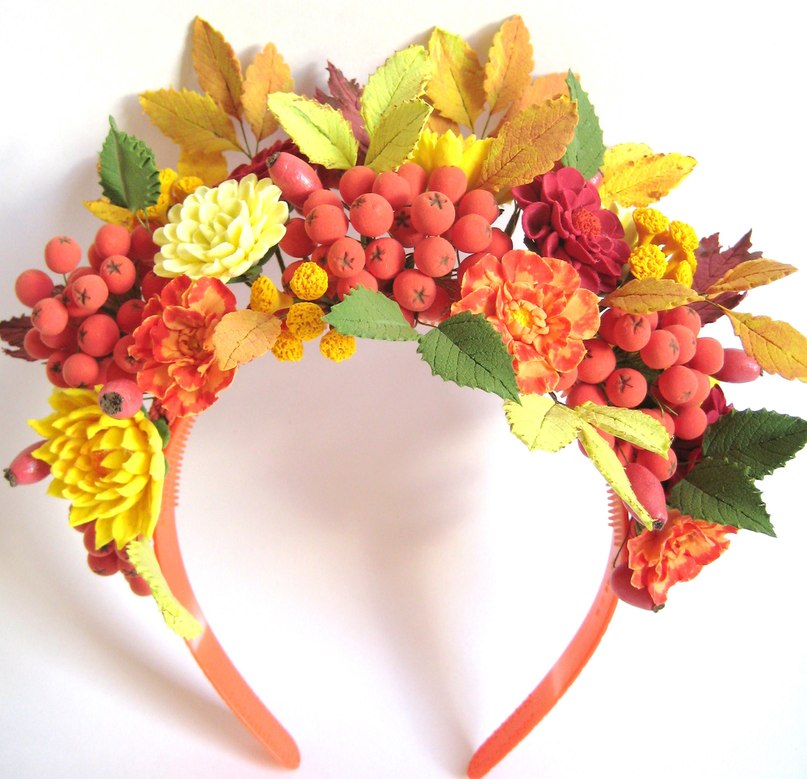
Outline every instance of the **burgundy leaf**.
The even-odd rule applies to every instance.
[[[10,318],[9,320],[0,321],[0,339],[12,348],[3,348],[3,352],[12,357],[29,361],[36,361],[36,359],[29,356],[23,347],[23,341],[26,334],[31,327],[30,316],[22,315]]]
[[[339,110],[350,123],[360,148],[361,154],[365,154],[369,143],[369,137],[360,113],[360,101],[363,89],[355,79],[348,79],[341,70],[328,61],[327,68],[329,76],[328,85],[330,96],[317,88],[314,96],[319,102],[327,104]]]

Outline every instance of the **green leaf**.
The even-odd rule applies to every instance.
[[[759,479],[771,473],[792,458],[807,442],[807,421],[797,418],[762,409],[757,411],[748,410],[735,411],[721,417],[715,424],[708,427],[703,440],[704,456],[725,458],[746,467],[752,478]]]
[[[575,412],[583,419],[595,427],[641,448],[655,453],[666,458],[672,440],[663,425],[652,417],[636,409],[621,408],[610,406],[600,406],[588,401],[575,408]]]
[[[518,401],[519,397],[512,360],[503,343],[500,336],[483,315],[464,312],[445,320],[439,326],[420,338],[419,352],[432,369],[432,373],[461,386],[481,389],[498,395],[506,400]]]
[[[363,287],[356,287],[343,301],[332,307],[331,311],[322,319],[342,334],[372,339],[395,341],[419,341],[419,334],[406,321],[399,306],[383,294]]]
[[[708,458],[703,460],[690,471],[685,478],[673,487],[668,496],[669,505],[692,517],[776,536],[760,493],[747,469],[729,460]]]
[[[103,195],[107,197],[113,205],[125,208],[132,212],[144,209],[157,203],[160,193],[159,171],[155,163],[154,154],[144,142],[119,130],[115,124],[114,117],[109,116],[110,130],[104,142],[99,156],[100,180]]]
[[[320,164],[330,169],[347,169],[355,165],[357,160],[358,142],[353,134],[351,125],[339,111],[327,105],[291,93],[277,92],[268,96],[268,106],[286,133],[308,159],[315,164]]]
[[[579,419],[573,410],[562,404],[557,403],[548,396],[531,394],[520,396],[520,404],[509,401],[504,404],[505,413],[512,432],[520,440],[532,451],[539,450],[549,452],[558,452],[577,439],[580,426]]]
[[[377,172],[382,172],[392,170],[402,164],[409,156],[414,149],[420,137],[421,133],[433,110],[426,102],[420,99],[416,99],[391,107],[381,118],[376,130],[371,133],[365,164]]]
[[[361,114],[371,139],[379,126],[382,118],[391,108],[419,97],[423,94],[431,73],[431,64],[426,49],[419,45],[412,45],[388,58],[384,64],[371,75],[361,97]]]
[[[570,69],[566,81],[569,91],[570,98],[577,103],[579,117],[574,137],[562,159],[564,165],[573,167],[579,170],[586,179],[592,178],[597,173],[603,162],[605,147],[603,141],[603,135],[598,118],[586,92],[582,88],[579,81]]]

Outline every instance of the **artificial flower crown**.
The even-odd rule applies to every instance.
[[[245,71],[224,37],[201,18],[194,23],[192,55],[202,93],[166,89],[140,95],[144,113],[181,148],[177,170],[159,169],[148,145],[111,124],[98,161],[102,196],[85,204],[103,223],[85,254],[73,237],[56,236],[45,247],[45,267],[23,271],[14,287],[27,312],[0,323],[10,356],[43,363],[54,388],[50,414],[29,423],[39,437],[5,469],[12,486],[50,478],[49,493],[70,501],[69,522],[82,531],[90,568],[101,576],[122,573],[134,593],[153,596],[170,627],[182,636],[225,701],[280,763],[291,768],[300,762],[296,744],[233,668],[202,615],[182,564],[174,524],[180,462],[191,424],[229,386],[240,366],[267,354],[282,362],[297,362],[315,341],[322,355],[338,362],[353,356],[360,338],[413,342],[433,373],[450,382],[499,395],[512,432],[531,450],[555,452],[577,441],[611,488],[612,548],[602,583],[583,625],[547,677],[470,760],[469,777],[483,776],[550,711],[594,651],[618,600],[655,612],[665,605],[671,585],[691,579],[728,549],[730,536],[741,529],[774,534],[756,482],[786,463],[807,441],[807,422],[767,410],[735,410],[723,387],[774,372],[788,379],[807,380],[807,341],[786,323],[736,310],[749,290],[785,277],[796,269],[751,250],[750,233],[726,249],[655,205],[694,168],[694,159],[632,143],[606,148],[594,108],[573,72],[532,77],[532,48],[521,18],[507,19],[495,35],[484,65],[463,38],[435,28],[426,46],[414,45],[391,56],[362,87],[329,63],[328,93],[297,96],[289,67],[269,43]],[[725,346],[701,328],[727,316],[739,342]],[[231,170],[223,152],[244,152],[249,161]],[[240,308],[232,287],[249,287],[249,305]]]

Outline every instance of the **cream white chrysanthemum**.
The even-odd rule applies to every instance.
[[[268,179],[258,180],[254,174],[249,174],[240,181],[228,180],[213,188],[201,186],[181,203],[172,207],[168,214],[169,223],[154,232],[154,240],[161,248],[155,257],[154,274],[164,277],[187,276],[191,278],[214,277],[224,282],[241,275],[260,261],[271,247],[275,246],[285,234],[284,225],[288,218],[288,204],[279,200],[282,191]]]

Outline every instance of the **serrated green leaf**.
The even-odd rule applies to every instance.
[[[636,409],[621,408],[610,406],[600,406],[587,401],[574,409],[581,418],[595,427],[641,448],[666,457],[671,444],[671,439],[665,427],[654,418]]]
[[[363,287],[356,287],[322,319],[342,334],[372,339],[395,341],[419,341],[419,334],[406,321],[399,306],[383,294]]]
[[[114,119],[109,116],[110,130],[104,142],[99,157],[100,183],[103,194],[113,205],[125,208],[132,212],[144,209],[157,203],[160,193],[159,171],[155,163],[154,154],[144,142],[119,130],[116,125]]]
[[[432,373],[461,386],[481,389],[498,395],[506,400],[518,401],[519,397],[512,360],[503,343],[500,336],[483,315],[464,312],[445,320],[439,326],[420,338],[418,351],[431,368]]]
[[[268,106],[284,130],[311,162],[332,169],[348,169],[356,164],[358,145],[350,124],[339,111],[331,107],[292,93],[276,92],[268,96]]]
[[[505,413],[512,433],[532,451],[539,450],[549,452],[558,452],[577,438],[580,426],[579,419],[573,410],[562,404],[557,403],[548,396],[531,394],[520,396],[520,404],[509,401],[504,404]]]
[[[579,117],[574,137],[562,159],[564,165],[577,168],[587,180],[596,175],[603,163],[605,148],[603,141],[603,135],[598,118],[586,92],[582,88],[576,77],[570,69],[566,81],[569,91],[570,98],[577,103]]]
[[[762,409],[755,411],[749,410],[735,411],[723,416],[714,424],[708,427],[703,440],[703,456],[724,458],[745,466],[753,479],[760,479],[787,463],[807,442],[807,421],[794,417]]]
[[[407,159],[416,146],[424,127],[432,112],[432,107],[419,98],[392,107],[382,116],[375,131],[370,133],[370,142],[366,157],[365,164],[377,172],[382,172],[395,169]]]
[[[776,536],[760,493],[747,469],[740,465],[725,459],[707,458],[698,463],[688,475],[673,487],[668,495],[668,504],[691,517]]]
[[[360,111],[367,130],[371,138],[379,126],[383,117],[391,108],[419,97],[423,94],[431,73],[431,64],[426,49],[419,45],[412,45],[388,58],[384,64],[371,75],[361,97]]]
[[[640,521],[650,530],[653,526],[653,521],[649,513],[638,499],[630,483],[624,467],[614,451],[593,426],[580,419],[579,439],[591,461],[603,476],[616,494],[628,505],[636,517]]]

